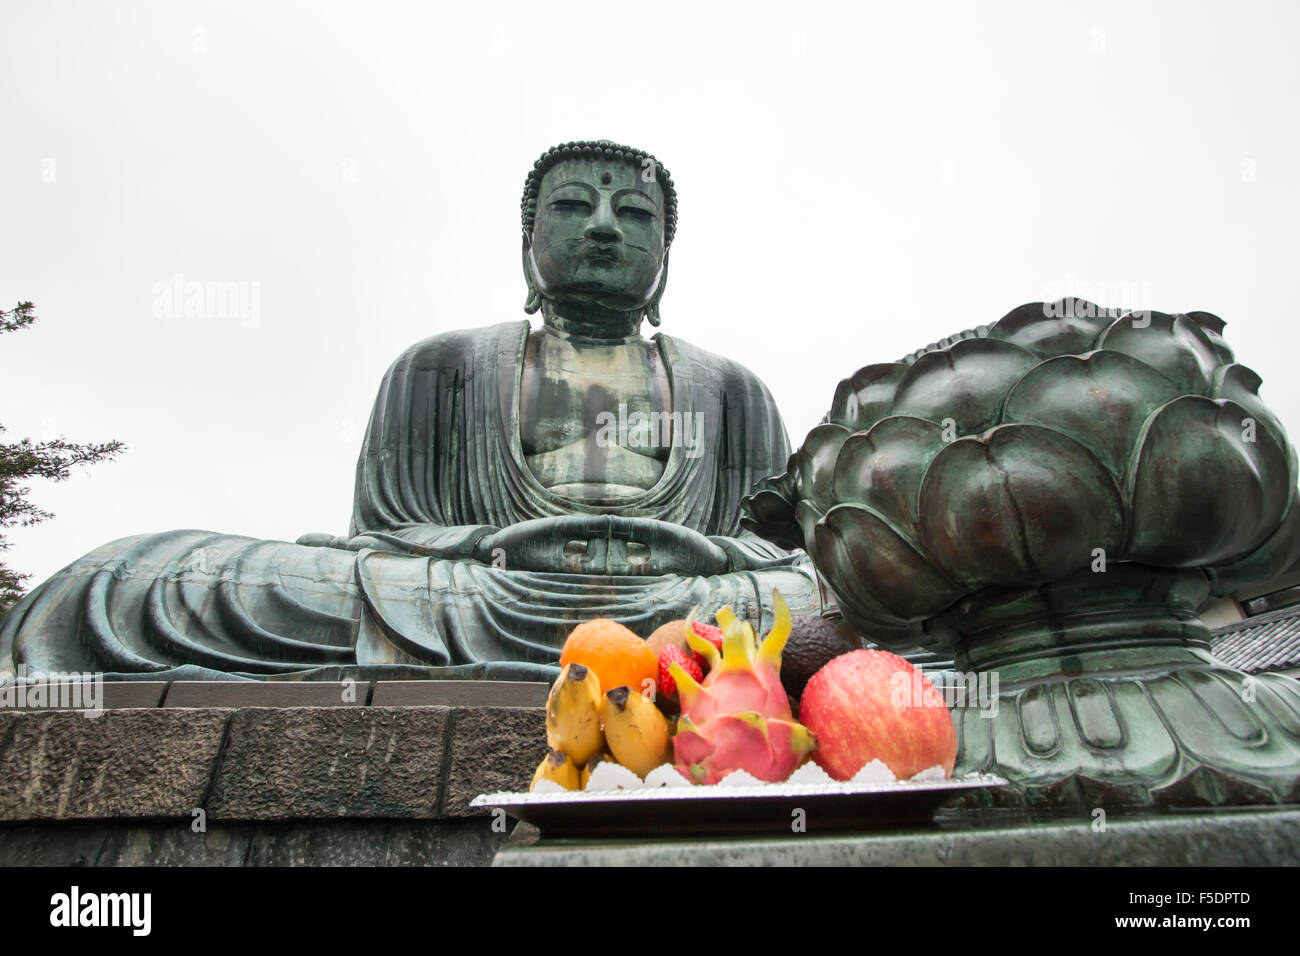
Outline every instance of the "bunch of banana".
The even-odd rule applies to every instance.
[[[618,762],[643,778],[652,770],[662,764],[672,762],[671,729],[668,720],[653,701],[627,687],[619,687],[605,693],[605,735],[608,748]]]
[[[564,667],[548,695],[546,713],[547,741],[550,751],[539,766],[533,780],[533,788],[542,779],[550,780],[569,790],[578,790],[585,781],[580,777],[578,768],[589,767],[585,772],[588,777],[595,758],[603,751],[604,739],[601,728],[603,703],[598,679],[593,671],[581,664],[570,664]]]
[[[536,770],[530,788],[534,789],[541,780],[548,780],[568,790],[578,790],[580,785],[579,771],[571,759],[561,750],[551,749]]]
[[[601,726],[603,703],[598,679],[595,673],[581,664],[570,664],[564,667],[549,694],[547,704],[547,742],[549,747],[564,751],[577,766],[583,766],[602,749],[603,741]]]
[[[585,789],[594,769],[603,762],[620,764],[642,777],[661,764],[672,762],[671,741],[672,725],[651,700],[627,687],[614,688],[602,696],[598,678],[589,668],[577,663],[566,665],[548,695],[546,720],[548,753],[537,769],[530,790],[542,780],[549,780],[568,790]]]

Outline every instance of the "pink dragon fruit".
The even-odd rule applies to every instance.
[[[783,782],[816,746],[814,735],[794,719],[779,675],[782,651],[791,631],[791,615],[779,592],[774,592],[775,622],[760,646],[752,627],[724,607],[715,615],[723,632],[722,653],[692,630],[694,611],[686,623],[687,640],[694,651],[708,659],[710,671],[701,684],[676,663],[668,668],[677,685],[682,712],[673,741],[676,767],[687,779],[699,784],[714,784],[733,771],[742,769],[761,781]]]

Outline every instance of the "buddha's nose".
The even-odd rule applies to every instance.
[[[587,239],[597,242],[616,242],[621,241],[623,236],[608,200],[603,200],[596,206],[585,233]]]

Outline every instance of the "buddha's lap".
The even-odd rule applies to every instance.
[[[624,577],[515,571],[477,563],[371,551],[361,552],[186,530],[127,538],[107,544],[71,564],[33,591],[0,625],[0,665],[28,663],[32,667],[133,672],[189,664],[230,672],[283,673],[318,666],[381,663],[440,666],[499,660],[552,664],[573,625],[600,616],[618,620],[644,635],[666,621],[686,615],[697,604],[709,609],[728,603],[743,615],[758,616],[771,607],[770,590],[779,588],[796,614],[816,612],[817,597],[810,573],[801,567],[696,577],[675,575]]]

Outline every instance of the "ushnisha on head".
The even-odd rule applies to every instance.
[[[676,189],[666,169],[648,152],[606,141],[570,142],[547,150],[535,163],[526,180],[521,205],[523,232],[523,266],[530,295],[524,309],[530,314],[542,309],[548,321],[559,320],[620,334],[633,333],[643,317],[658,326],[658,306],[666,283],[668,247],[675,233],[677,218]]]

